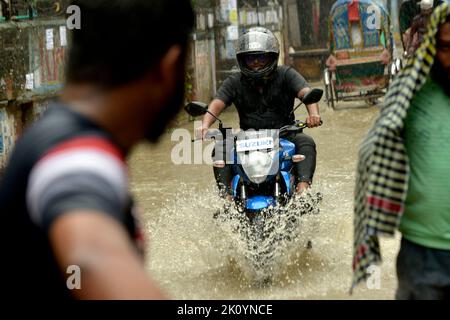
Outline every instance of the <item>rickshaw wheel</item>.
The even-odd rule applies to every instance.
[[[334,98],[332,92],[331,93],[331,97],[329,101],[332,109],[335,110],[335,103]],[[332,91],[331,89],[330,91]]]
[[[334,110],[335,109],[334,98],[332,82],[331,76],[332,76],[331,72],[329,72],[329,76],[330,82],[328,85],[324,77],[324,83],[326,98],[328,107],[330,107]],[[325,72],[327,72],[326,70]]]
[[[330,100],[332,109],[335,110],[335,102],[336,100],[337,102],[337,98],[335,101],[335,93],[334,90],[333,81],[331,81],[329,85],[330,95]]]
[[[324,80],[324,84],[325,92],[326,100],[328,107],[331,107],[330,94],[330,89],[329,85],[326,84]]]

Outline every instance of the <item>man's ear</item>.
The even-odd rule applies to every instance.
[[[183,51],[180,45],[172,45],[162,58],[156,73],[155,75],[162,89],[169,90],[173,89],[177,83],[180,73],[185,70],[179,70],[183,65],[181,59],[183,59]]]

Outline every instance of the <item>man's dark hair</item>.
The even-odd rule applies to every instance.
[[[68,57],[67,70],[67,82],[72,83],[91,83],[107,88],[115,87],[138,79],[147,73],[173,44],[179,44],[185,48],[193,25],[194,17],[190,0],[73,0],[71,4],[79,6],[81,10],[81,29],[74,29],[72,33],[72,39]]]

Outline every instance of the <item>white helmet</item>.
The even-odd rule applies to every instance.
[[[424,10],[430,9],[433,8],[433,2],[435,1],[431,0],[421,0],[419,3],[421,9]]]

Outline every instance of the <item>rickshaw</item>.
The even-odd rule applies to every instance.
[[[325,94],[328,106],[334,109],[338,101],[354,101],[363,100],[369,105],[375,105],[380,97],[385,95],[390,80],[398,68],[393,61],[393,41],[390,29],[390,20],[388,11],[381,0],[337,0],[331,9],[329,21],[330,35],[330,56],[327,61],[327,67],[324,71]]]

